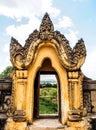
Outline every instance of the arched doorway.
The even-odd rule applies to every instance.
[[[34,60],[32,64],[28,69],[28,82],[26,96],[26,113],[28,121],[32,123],[34,118],[34,108],[38,109],[37,110],[37,111],[39,110],[38,101],[33,99],[39,99],[39,97],[37,98],[35,93],[34,92],[34,86],[39,86],[38,85],[37,83],[41,83],[37,81],[40,80],[40,76],[40,72],[44,72],[44,71],[48,73],[56,73],[58,78],[57,77],[60,90],[59,93],[60,96],[59,101],[59,111],[58,113],[60,121],[63,124],[65,124],[68,118],[69,105],[68,92],[68,85],[67,72],[62,65],[60,61],[57,53],[56,50],[52,44],[52,43],[47,42],[49,43],[43,44],[43,43],[39,46]],[[35,101],[37,105],[35,105],[34,107],[34,101]],[[34,80],[36,84],[34,85]],[[38,116],[40,114],[37,114],[37,118]],[[37,91],[40,89],[36,89]],[[35,106],[36,106],[38,107],[36,108]],[[39,78],[37,78],[38,76]]]
[[[50,59],[46,58],[43,62],[41,67],[37,73],[36,76],[34,83],[34,96],[35,94],[34,99],[34,116],[35,120],[37,118],[59,118],[59,119],[61,118],[61,114],[60,112],[61,108],[60,101],[61,100],[60,97],[61,97],[60,94],[60,84],[58,75],[54,68],[52,66]],[[43,78],[46,82],[44,83],[40,83],[42,82],[41,78],[43,75]],[[55,84],[52,85],[51,81],[54,80],[52,78],[54,78],[55,80]],[[49,78],[51,80],[48,80],[48,76]],[[47,77],[47,82],[46,79],[45,78]],[[51,78],[49,77],[53,77]]]

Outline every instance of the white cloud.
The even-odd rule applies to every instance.
[[[8,35],[12,36],[18,40],[21,44],[23,43],[24,44],[26,39],[27,39],[29,34],[33,32],[34,29],[38,29],[40,24],[40,20],[37,18],[33,16],[32,19],[29,20],[27,24],[23,24],[19,26],[11,25],[6,28],[6,31]]]
[[[56,25],[57,28],[65,28],[63,29],[69,28],[73,26],[73,22],[71,18],[67,16],[63,16],[63,17],[59,19],[58,23]]]
[[[96,59],[95,61],[96,57],[96,46],[91,47],[93,48],[87,50],[87,54],[88,52],[84,65],[82,66],[82,70],[87,77],[94,79],[96,79]]]
[[[6,66],[4,65],[2,66],[1,62],[0,64],[0,73],[1,73],[5,70]]]
[[[12,65],[10,61],[9,52],[8,55],[4,55],[2,52],[0,59],[0,73],[4,71],[7,66]]]
[[[13,18],[17,18],[17,20],[22,18],[23,17],[31,18],[33,15],[39,16],[43,14],[48,11],[50,15],[51,14],[53,16],[57,16],[60,12],[60,10],[54,7],[53,6],[52,4],[53,0],[37,0],[39,1],[33,0],[23,0],[25,1],[18,0],[14,0],[14,2],[11,0],[6,0],[8,1],[3,0],[2,3],[0,0],[0,15],[8,16],[9,17]]]
[[[64,17],[60,18],[55,26],[57,29],[62,30],[63,30],[63,33],[65,29],[65,34],[64,34],[69,41],[71,46],[73,47],[76,43],[78,39],[77,34],[78,36],[78,31],[74,30],[74,24],[71,18],[67,16],[62,16]]]
[[[5,46],[4,47],[2,51],[5,53],[9,53],[9,44],[7,43],[3,45]]]
[[[24,2],[20,1],[21,0],[17,0],[13,2],[11,2],[11,5],[12,3],[11,8],[9,4],[7,5],[8,4],[4,2],[3,1],[0,5],[2,8],[0,8],[1,12],[3,10],[4,15],[14,18],[14,17],[18,19],[16,20],[20,20],[20,18],[25,17],[29,18],[29,20],[27,24],[23,24],[18,26],[12,25],[8,26],[6,30],[7,34],[16,38],[19,42],[24,44],[26,39],[27,39],[28,35],[33,32],[34,29],[38,29],[38,28],[40,24],[41,18],[39,20],[39,16],[41,16],[41,14],[46,12],[47,10],[49,14],[50,13],[51,16],[58,16],[59,13],[60,15],[60,10],[54,7],[53,8],[52,1],[54,0],[38,0],[38,2],[35,0],[24,0]],[[67,16],[63,16],[63,17],[59,19],[57,25],[56,23],[56,28],[61,29],[59,28],[67,29],[72,28],[73,24],[74,25],[72,20],[71,18]],[[76,36],[76,32],[71,30],[72,31],[68,31],[67,35],[66,33],[66,36],[70,42],[71,39],[72,44],[77,40]],[[12,0],[8,0],[10,1]]]
[[[18,0],[14,0],[14,2],[11,2],[11,0],[6,1],[2,1],[0,4],[0,14],[13,18],[16,18],[17,21],[20,21],[21,19],[21,18],[25,17],[29,19],[28,23],[24,24],[23,24],[16,26],[14,24],[7,27],[6,30],[7,34],[16,38],[20,42],[24,44],[26,39],[27,39],[29,34],[33,32],[34,29],[38,29],[38,28],[40,25],[41,18],[39,17],[42,16],[46,13],[44,12],[48,12],[51,16],[55,17],[60,14],[60,10],[54,7],[53,6],[52,4],[53,0],[38,0],[38,2],[35,0],[23,0],[25,1]],[[11,7],[10,4],[7,4],[10,2],[11,3]]]
[[[70,41],[70,44],[73,48],[75,44],[76,44],[78,40],[77,34],[78,36],[78,31],[75,31],[70,29],[69,28],[68,33],[65,34],[66,38]]]

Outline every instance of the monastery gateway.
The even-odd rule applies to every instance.
[[[38,30],[34,30],[29,36],[25,43],[24,47],[22,47],[20,43],[15,39],[13,38],[11,39],[10,48],[10,58],[14,69],[11,75],[12,79],[12,87],[11,100],[11,104],[10,108],[7,113],[8,117],[6,121],[5,130],[34,130],[32,129],[39,130],[89,130],[89,123],[86,118],[87,116],[87,110],[84,105],[83,85],[84,75],[81,70],[81,67],[85,61],[86,55],[86,50],[83,39],[78,40],[78,41],[73,49],[71,48],[69,43],[65,36],[58,31],[55,31],[51,20],[48,14],[46,13],[43,18],[40,27],[38,32]],[[54,74],[56,78],[57,82],[58,97],[58,113],[56,116],[52,115],[47,116],[47,115],[41,118],[39,111],[39,103],[40,79],[40,75],[43,74]],[[41,126],[40,128],[40,123],[35,127],[34,128],[34,123],[39,120],[41,121],[45,119],[46,123],[52,119],[54,123],[55,119],[61,125],[58,127],[53,127],[55,128],[50,127],[50,124],[45,127]]]

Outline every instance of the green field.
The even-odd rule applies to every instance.
[[[40,88],[40,102],[39,107],[40,105],[39,112],[41,114],[57,114],[58,112],[57,96],[57,88],[50,88],[46,87],[48,88]]]

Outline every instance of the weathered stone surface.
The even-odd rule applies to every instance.
[[[32,129],[53,130],[57,129],[57,130],[61,129],[66,130],[78,130],[76,129],[84,130],[88,130],[87,123],[86,119],[82,121],[82,117],[84,116],[84,112],[85,110],[83,104],[83,91],[82,84],[84,76],[81,70],[81,66],[82,66],[85,60],[86,56],[86,50],[83,39],[79,40],[73,49],[70,46],[68,41],[63,34],[62,34],[58,31],[54,31],[54,27],[50,18],[48,14],[46,13],[43,18],[40,27],[39,31],[36,30],[31,33],[26,41],[26,43],[24,47],[21,46],[17,40],[13,38],[11,39],[10,50],[10,57],[14,68],[14,72],[12,76],[13,83],[12,90],[12,99],[11,106],[10,110],[14,111],[8,119],[6,125],[5,130],[24,130],[28,129],[27,124],[34,124],[29,128]],[[59,97],[58,95],[58,105],[59,109],[58,116],[58,122],[60,119],[61,125],[60,123],[55,125],[51,121],[49,124],[49,120],[43,123],[43,127],[42,124],[37,124],[37,126],[33,125],[36,123],[37,117],[34,121],[34,114],[39,113],[39,105],[38,103],[39,99],[38,92],[40,88],[40,72],[42,72],[42,69],[45,73],[47,72],[51,73],[55,73],[57,77]],[[43,63],[45,63],[46,68],[44,68]],[[39,114],[36,116],[40,118]],[[36,108],[37,110],[33,109]]]

